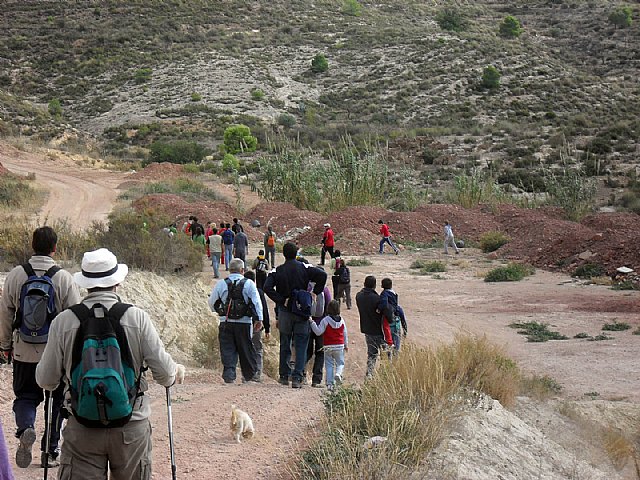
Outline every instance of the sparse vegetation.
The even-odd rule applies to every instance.
[[[225,129],[224,134],[224,146],[226,153],[234,154],[252,152],[257,149],[258,141],[256,137],[252,135],[249,127],[241,124],[233,125]]]
[[[603,331],[624,331],[630,329],[631,327],[628,323],[622,322],[617,322],[615,319],[613,322],[609,323],[605,323],[602,328]]]
[[[632,11],[631,7],[627,6],[617,8],[611,12],[608,18],[611,23],[617,28],[626,28],[631,26],[633,22],[632,19]]]
[[[26,204],[35,193],[33,189],[27,181],[7,175],[8,176],[0,176],[0,206],[7,207],[14,209],[19,208]]]
[[[497,250],[502,246],[509,242],[510,238],[502,232],[496,231],[490,231],[482,234],[479,239],[481,249],[484,253],[488,253]]]
[[[61,104],[60,99],[56,98],[54,98],[49,101],[48,106],[48,111],[51,116],[57,119],[61,118],[62,114],[62,108]]]
[[[137,70],[136,70],[134,74],[134,80],[136,84],[142,84],[146,83],[150,81],[152,77],[152,69],[150,68],[142,68]]]
[[[499,31],[500,35],[506,38],[516,38],[520,36],[524,30],[521,25],[520,21],[513,16],[509,15],[504,18],[503,22],[499,25]]]
[[[325,55],[321,53],[317,53],[313,58],[311,64],[311,68],[312,72],[317,73],[322,73],[327,71],[329,67],[328,61]]]
[[[512,328],[519,329],[518,333],[526,336],[528,342],[545,342],[551,340],[567,340],[568,337],[559,333],[560,332],[551,331],[548,324],[533,321],[529,322],[516,322],[509,325]]]
[[[372,263],[369,259],[365,258],[354,258],[349,260],[347,263],[350,266],[358,267],[361,266],[368,266],[372,265]]]
[[[574,271],[572,276],[582,278],[588,278],[603,276],[606,272],[605,268],[602,265],[590,263],[585,263],[585,264],[578,266]]]
[[[481,83],[484,88],[491,89],[497,89],[500,85],[500,81],[501,75],[499,71],[495,66],[489,65],[484,68],[482,76],[482,81]]]
[[[523,377],[520,383],[520,393],[540,401],[549,399],[561,393],[562,387],[555,379],[547,375],[540,376],[533,374],[535,375]]]
[[[153,142],[150,147],[150,153],[148,161],[143,162],[146,164],[154,162],[167,162],[181,164],[196,163],[200,163],[207,153],[207,151],[205,147],[196,142],[183,140],[179,140],[171,143],[160,141]]]
[[[443,272],[447,271],[446,266],[443,262],[439,261],[435,261],[415,260],[410,266],[411,269],[419,269],[421,274],[425,274],[439,272]]]
[[[436,20],[439,26],[444,30],[459,32],[466,30],[468,27],[468,21],[465,17],[460,9],[454,6],[448,6],[439,11],[436,16]]]
[[[196,332],[197,340],[193,345],[192,353],[195,360],[201,365],[207,368],[219,367],[220,363],[219,342],[218,338],[219,328],[215,321],[212,319],[201,324]]]
[[[512,262],[505,266],[495,268],[488,272],[484,278],[485,282],[496,282],[519,281],[525,278],[525,277],[534,273],[534,269],[530,266]]]
[[[359,17],[362,13],[363,8],[361,4],[360,4],[358,0],[343,0],[342,14],[343,13],[347,15]]]

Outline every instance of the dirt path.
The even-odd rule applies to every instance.
[[[68,159],[63,158],[53,159],[43,155],[25,152],[0,142],[0,163],[12,173],[23,175],[35,172],[37,185],[47,192],[46,201],[38,215],[40,219],[57,220],[68,219],[73,226],[79,229],[89,226],[93,221],[104,221],[111,210],[118,194],[117,187],[127,177],[126,173],[98,169],[81,166]]]

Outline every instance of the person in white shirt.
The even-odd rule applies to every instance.
[[[446,220],[444,228],[444,253],[448,255],[448,247],[451,246],[455,249],[455,253],[458,254],[460,253],[457,246],[455,242],[454,235],[450,223]]]

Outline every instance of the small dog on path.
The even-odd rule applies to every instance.
[[[240,437],[251,438],[254,434],[254,428],[252,420],[247,413],[239,409],[235,405],[231,405],[231,422],[230,427],[232,432],[236,439],[237,443],[241,443]]]

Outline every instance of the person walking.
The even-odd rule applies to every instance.
[[[266,258],[267,258],[272,268],[275,268],[275,260],[276,244],[277,238],[275,232],[270,224],[267,228],[267,232],[265,232],[263,242]]]
[[[264,287],[265,294],[276,303],[277,313],[276,325],[280,333],[279,383],[287,386],[291,376],[291,388],[302,388],[302,376],[306,361],[306,354],[310,332],[310,328],[307,321],[310,315],[295,314],[292,310],[300,291],[306,293],[309,283],[313,282],[314,286],[310,296],[313,301],[324,289],[327,277],[326,273],[319,268],[304,264],[296,259],[297,247],[294,243],[288,242],[283,247],[283,255],[286,261],[267,277]],[[293,340],[296,353],[293,372],[288,363],[291,356],[291,344]]]
[[[211,234],[208,239],[212,265],[214,273],[214,278],[219,278],[219,268],[221,259],[223,254],[223,250],[224,246],[222,238],[218,233],[218,229],[214,227],[211,232]]]
[[[266,259],[264,250],[260,249],[257,256],[254,260],[252,264],[252,268],[255,272],[255,279],[258,289],[263,289],[264,283],[271,268],[268,260]]]
[[[343,380],[344,360],[344,354],[348,349],[348,338],[346,325],[340,314],[340,302],[333,300],[327,305],[327,314],[318,324],[313,320],[309,321],[313,333],[323,338],[325,366],[326,374],[326,384],[328,389],[332,390],[335,384],[341,384]]]
[[[383,332],[383,315],[389,312],[380,312],[380,297],[375,290],[376,286],[376,278],[370,275],[365,278],[363,288],[356,294],[356,302],[359,314],[360,322],[360,330],[365,336],[367,351],[367,359],[366,378],[372,378],[376,363],[381,351],[386,345],[385,338]]]
[[[88,289],[88,294],[80,304],[59,314],[51,327],[49,340],[36,370],[36,382],[43,388],[49,391],[58,389],[63,383],[70,388],[66,400],[66,411],[70,414],[63,432],[64,438],[60,459],[61,463],[58,479],[107,479],[107,471],[111,480],[150,479],[152,456],[151,424],[149,420],[151,401],[147,396],[148,385],[143,366],[149,366],[155,382],[167,387],[184,380],[184,366],[176,364],[167,352],[148,314],[136,306],[122,304],[115,290],[125,279],[128,273],[127,265],[118,263],[115,254],[104,248],[84,253],[81,265],[81,271],[74,274],[74,280],[79,287]],[[100,427],[83,425],[88,421],[78,416],[73,402],[79,402],[77,394],[72,394],[75,385],[72,379],[82,364],[74,365],[76,337],[85,333],[85,323],[80,321],[75,312],[85,310],[94,322],[108,322],[112,311],[120,309],[126,307],[119,323],[126,342],[117,341],[121,348],[127,344],[138,387],[129,421],[120,426]]]
[[[310,363],[312,356],[314,359],[312,369],[312,387],[318,388],[322,387],[323,368],[325,361],[323,337],[321,334],[317,334],[312,330],[310,333],[306,356],[306,364]],[[318,325],[327,314],[327,307],[332,298],[331,292],[326,284],[323,291],[317,295],[316,299],[312,306],[311,315],[311,319]],[[303,383],[307,384],[306,365],[303,377]],[[310,283],[307,290],[313,292],[314,284]]]
[[[324,224],[325,229],[322,240],[322,244],[321,257],[320,265],[324,265],[326,253],[329,253],[331,259],[335,253],[333,252],[335,243],[334,238],[334,233],[329,223]]]
[[[235,234],[230,230],[230,224],[227,223],[224,230],[221,235],[224,246],[224,251],[225,267],[226,271],[229,271],[229,265],[233,256],[233,246]]]
[[[243,227],[240,223],[238,219],[239,218],[233,218],[233,225],[231,228],[234,234],[236,234],[236,235],[241,232],[244,232],[244,228]]]
[[[454,248],[456,254],[460,253],[455,241],[453,232],[452,227],[448,221],[445,221],[444,230],[444,253],[448,255],[448,247],[451,246]]]
[[[337,269],[336,269],[333,277],[337,279],[336,288],[335,299],[340,302],[344,296],[346,305],[349,311],[352,307],[351,289],[350,280],[350,271],[345,261],[341,260]]]
[[[253,329],[252,341],[256,354],[256,365],[257,369],[253,380],[257,382],[262,382],[263,362],[264,349],[263,342],[263,331],[265,340],[269,340],[270,336],[270,319],[267,302],[262,288],[258,286],[258,292],[262,306],[263,318],[263,329]],[[244,277],[255,282],[256,278],[255,271],[246,271]],[[254,310],[252,319],[254,324],[258,322],[258,318]]]
[[[238,258],[233,258],[229,266],[230,275],[223,281],[218,281],[214,287],[208,301],[209,307],[220,316],[219,337],[221,359],[223,366],[222,376],[225,383],[230,384],[236,383],[236,367],[239,360],[244,381],[253,381],[257,371],[256,354],[252,341],[253,330],[262,330],[263,311],[262,304],[255,283],[243,276],[244,270],[244,262]],[[256,317],[257,321],[252,320]]]
[[[245,265],[246,263],[246,257],[249,252],[249,245],[248,238],[244,231],[240,230],[237,234],[236,232],[233,242],[233,254],[234,258],[238,258],[242,260]]]
[[[391,235],[390,230],[387,224],[381,219],[377,222],[380,224],[380,229],[379,231],[382,237],[380,241],[379,248],[379,253],[382,254],[384,253],[384,247],[386,243],[391,246],[397,256],[399,254],[399,250],[396,246],[391,240]]]
[[[20,441],[16,454],[16,465],[21,468],[28,468],[32,462],[32,446],[36,439],[35,423],[38,405],[44,400],[44,392],[36,382],[36,368],[41,360],[48,338],[47,334],[36,337],[26,335],[23,328],[16,325],[23,321],[21,305],[22,290],[29,277],[46,275],[51,278],[54,291],[55,312],[60,312],[81,300],[80,293],[70,273],[58,267],[52,257],[56,253],[57,241],[57,234],[50,226],[36,228],[32,236],[32,246],[34,254],[26,264],[16,267],[9,272],[4,284],[4,289],[0,303],[0,349],[7,362],[13,360],[13,389],[15,397],[13,404],[13,411],[17,429],[16,436]],[[45,434],[41,440],[41,467],[47,462],[50,467],[58,465],[58,447],[62,419],[59,414],[64,398],[63,385],[53,391],[51,399],[52,403],[52,427],[49,436],[49,451],[46,452],[47,439]],[[49,317],[46,329],[55,323]],[[45,423],[49,420],[45,410]],[[35,340],[41,343],[31,343]]]

